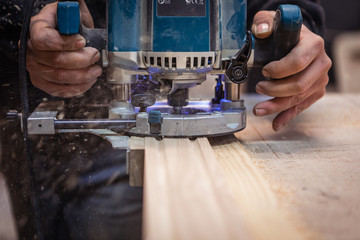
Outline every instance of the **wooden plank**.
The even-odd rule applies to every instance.
[[[145,141],[145,163],[143,217],[143,238],[160,240],[177,239],[249,239],[244,222],[244,217],[239,210],[231,191],[225,180],[224,174],[218,165],[211,147],[206,139],[198,139],[194,141],[186,139],[165,139],[161,141],[148,138]]]
[[[226,191],[236,204],[232,203],[232,211],[242,217],[239,226],[249,239],[357,239],[360,235],[360,211],[358,205],[360,201],[360,118],[360,95],[349,95],[329,94],[309,109],[301,114],[279,133],[274,132],[271,127],[272,116],[259,118],[249,114],[247,129],[236,134],[236,138],[217,138],[211,140],[215,153],[209,148],[202,148],[201,143],[175,140],[148,143],[145,147],[153,150],[144,156],[150,162],[145,162],[145,176],[152,181],[145,180],[144,199],[144,239],[207,239],[213,236],[217,239],[232,239],[222,235],[224,231],[215,228],[208,222],[203,225],[197,225],[202,218],[197,215],[192,216],[193,209],[208,209],[201,214],[206,221],[219,212],[211,207],[223,203],[218,194],[209,194],[207,198],[197,201],[191,194],[196,193],[202,196],[207,188],[217,192],[218,187],[212,188],[213,180],[222,179],[223,185],[231,189]],[[246,96],[246,101],[249,110],[256,103],[266,98],[257,96]],[[200,235],[209,228],[215,234]],[[223,217],[224,221],[234,216],[226,213]],[[211,185],[204,188],[198,187],[205,182]],[[210,163],[207,161],[209,156],[215,154]],[[157,193],[155,197],[149,193]],[[213,197],[218,200],[208,200]]]
[[[186,139],[166,139],[159,141],[152,139],[145,139],[145,168],[143,224],[144,239],[303,239],[308,236],[299,229],[299,224],[288,216],[287,211],[284,207],[279,205],[277,198],[236,139],[234,138],[212,139],[214,151],[206,138],[193,141]]]
[[[13,240],[17,239],[17,235],[16,230],[14,218],[11,211],[11,207],[8,190],[3,176],[0,171],[0,239],[5,240]]]
[[[243,214],[247,216],[246,220],[247,228],[250,232],[253,239],[306,239],[310,237],[311,233],[302,228],[301,224],[295,215],[291,215],[287,209],[286,204],[282,204],[279,200],[266,178],[264,178],[252,159],[249,156],[246,149],[242,145],[233,135],[229,136],[209,139],[212,145],[219,163],[224,170],[229,183],[236,196],[237,201]]]
[[[269,183],[273,189],[279,189],[276,194],[283,204],[287,204],[292,212],[302,219],[305,228],[316,234],[317,238],[326,239],[358,239],[360,235],[360,211],[358,205],[360,201],[360,112],[360,96],[356,94],[327,94],[324,98],[302,113],[280,132],[276,133],[271,130],[271,122],[274,116],[258,118],[249,113],[247,129],[235,135],[248,153],[253,161],[267,178]],[[253,104],[265,98],[257,96],[246,96],[248,108],[252,108]]]
[[[127,164],[129,176],[129,185],[133,187],[139,187],[143,186],[144,166],[144,159],[145,143],[145,139],[140,137],[131,137],[129,140],[129,146],[130,150],[128,162]]]

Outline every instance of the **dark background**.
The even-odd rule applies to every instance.
[[[333,43],[337,36],[344,32],[353,31],[360,31],[360,0],[322,0],[321,2],[325,10],[326,14],[326,27],[325,36],[326,50],[329,56],[333,62],[333,66],[329,72],[330,82],[328,87],[333,90],[336,90],[336,85],[337,81],[335,75],[335,66],[337,62],[333,55]]]

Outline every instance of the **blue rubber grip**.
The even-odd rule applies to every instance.
[[[300,30],[303,22],[301,11],[299,7],[295,5],[285,4],[286,5],[281,5],[278,7],[278,11],[279,11],[281,15],[280,22],[279,24],[283,27],[283,29],[291,32]]]
[[[285,56],[295,47],[299,40],[301,28],[303,20],[300,8],[296,5],[284,4],[286,5],[280,5],[277,10],[274,22],[273,43],[274,51],[273,55],[274,59],[272,60],[279,60]]]
[[[61,34],[66,35],[70,35],[79,33],[80,27],[80,17],[79,2],[66,1],[64,2],[58,2],[57,9],[57,18],[58,30]]]

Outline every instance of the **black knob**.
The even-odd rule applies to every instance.
[[[9,121],[17,121],[19,117],[19,115],[18,111],[14,110],[9,110],[9,111],[6,116],[6,119]]]

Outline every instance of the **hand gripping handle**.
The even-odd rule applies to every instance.
[[[254,44],[255,51],[253,67],[262,67],[268,63],[272,61],[281,59],[285,56],[295,47],[299,40],[301,28],[303,21],[301,11],[299,7],[295,5],[285,4],[287,5],[281,5],[278,7],[274,21],[274,26],[273,33],[271,37],[266,39],[255,39]]]
[[[81,26],[80,14],[80,10],[79,3],[74,1],[64,1],[62,2],[58,2],[57,9],[57,21],[58,31],[63,35],[70,35],[80,33],[85,38],[87,42],[86,46],[94,47],[100,51],[105,48],[106,43],[105,40],[105,29],[88,28],[82,25]]]

